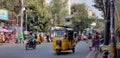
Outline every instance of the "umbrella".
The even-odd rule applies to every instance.
[[[3,29],[3,32],[9,32],[9,30],[5,29]]]
[[[9,30],[5,29],[0,29],[0,32],[9,32]]]

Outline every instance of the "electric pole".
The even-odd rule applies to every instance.
[[[26,12],[26,32],[27,30],[27,22],[28,24],[27,19],[27,9]]]
[[[112,58],[117,58],[116,43],[115,36],[115,31],[114,33],[115,27],[114,29],[115,24],[113,23],[115,23],[114,14],[114,8],[115,10],[114,5],[114,0],[109,0],[110,6],[110,21],[111,27],[110,25],[111,30],[111,34],[112,46]]]
[[[105,4],[107,5],[104,5],[105,9],[103,10],[106,10],[105,15],[105,20],[106,18],[105,23],[105,27],[104,40],[104,45],[108,46],[109,44],[109,40],[111,40],[110,44],[111,43],[110,49],[111,48],[112,48],[111,51],[111,57],[113,58],[117,58],[116,44],[115,35],[114,29],[116,28],[114,28],[115,24],[113,23],[115,23],[114,19],[115,21],[114,16],[114,0],[106,0]],[[105,51],[104,52],[103,58],[108,58],[108,52],[109,50]]]
[[[109,1],[110,0],[106,0],[105,3],[104,7],[104,11],[105,15],[104,13],[105,17],[105,25],[104,38],[104,45],[108,46],[109,45],[110,35],[109,36],[110,32],[110,18],[109,13],[110,15],[110,9],[109,4],[110,6]],[[104,53],[103,58],[108,58],[108,51],[104,51]]]
[[[20,26],[21,24],[20,36],[20,42],[22,43],[24,39],[23,30],[23,23],[24,11],[23,13],[24,9],[25,11],[24,4],[23,0],[20,0],[21,4],[21,22]]]
[[[24,5],[23,0],[21,0],[21,32],[23,32],[23,19],[24,15],[23,17]]]

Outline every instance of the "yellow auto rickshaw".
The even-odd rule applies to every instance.
[[[36,42],[39,44],[42,43],[42,38],[40,34],[37,34]]]
[[[75,51],[75,42],[73,38],[73,33],[74,33],[72,29],[73,28],[69,28],[59,27],[60,28],[55,28],[53,31],[54,37],[52,39],[52,44],[54,51],[56,51],[57,54],[60,54],[61,51],[72,50],[73,54]]]

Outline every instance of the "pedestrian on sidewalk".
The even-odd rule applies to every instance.
[[[93,39],[93,45],[95,49],[95,50],[99,50],[99,44],[100,40],[99,39],[99,35],[97,31]]]
[[[92,36],[90,32],[88,35],[88,37],[87,42],[89,46],[90,50],[92,50]]]

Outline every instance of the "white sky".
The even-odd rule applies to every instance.
[[[102,12],[92,6],[93,4],[94,6],[94,0],[71,0],[72,5],[74,3],[85,3],[85,4],[89,10],[93,11],[96,15],[96,17],[101,18],[104,18],[100,16],[103,14],[102,13]],[[52,0],[47,0],[50,2]]]

